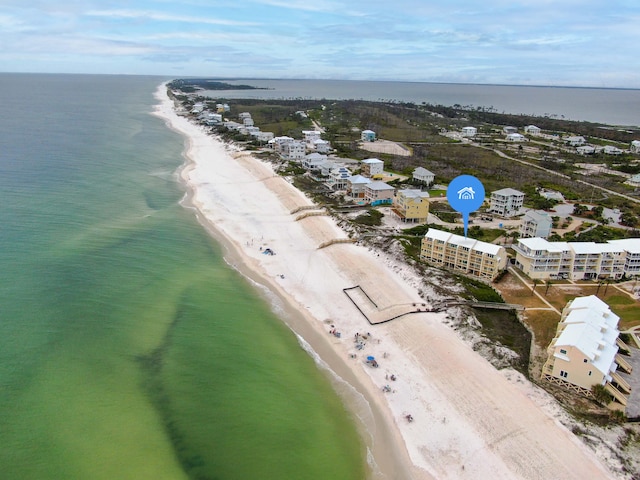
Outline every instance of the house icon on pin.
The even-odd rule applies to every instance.
[[[472,187],[465,187],[457,191],[459,201],[460,200],[473,200],[475,196],[475,192]]]

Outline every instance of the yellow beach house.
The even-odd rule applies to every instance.
[[[392,210],[403,222],[424,223],[427,221],[429,212],[429,193],[416,189],[405,189],[401,190],[397,190],[393,199]]]

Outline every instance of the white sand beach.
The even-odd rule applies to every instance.
[[[355,400],[347,402],[362,423],[364,440],[369,447],[373,466],[372,479],[586,479],[615,478],[585,445],[538,403],[533,389],[527,380],[515,381],[517,374],[498,371],[469,347],[443,322],[445,313],[413,313],[379,325],[371,325],[342,290],[359,285],[385,315],[413,308],[414,303],[423,304],[415,288],[373,250],[353,243],[338,243],[319,249],[326,241],[348,238],[331,217],[320,215],[300,218],[304,212],[294,212],[300,207],[313,207],[312,202],[263,162],[228,146],[176,113],[163,85],[156,94],[160,103],[155,113],[185,137],[187,166],[181,172],[190,192],[189,201],[196,209],[201,222],[226,246],[227,260],[248,276],[278,296],[285,306],[287,322],[337,374],[356,391],[346,397],[365,399],[369,408],[360,408]],[[363,349],[356,349],[356,334],[365,336]],[[374,356],[380,367],[374,368],[366,363],[366,356]],[[276,255],[263,254],[267,247]],[[335,328],[340,337],[328,333]]]

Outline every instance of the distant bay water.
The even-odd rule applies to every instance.
[[[13,480],[234,479],[364,479],[365,454],[353,422],[327,378],[273,310],[271,303],[223,260],[220,248],[197,222],[193,213],[179,204],[185,193],[175,174],[182,163],[183,138],[168,129],[161,120],[150,115],[155,101],[152,95],[163,79],[150,77],[0,74],[0,266],[0,478]]]
[[[410,82],[323,80],[306,80],[224,79],[229,84],[244,84],[262,88],[267,90],[242,90],[208,91],[207,96],[228,98],[283,99],[358,99],[372,101],[392,101],[435,104],[449,106],[459,105],[464,106],[490,108],[502,113],[548,116],[570,120],[586,121],[618,126],[640,126],[640,89],[621,89],[527,86],[461,84]]]

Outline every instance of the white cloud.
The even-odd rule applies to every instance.
[[[256,26],[260,24],[256,22],[237,21],[224,19],[193,16],[177,15],[167,13],[152,11],[136,10],[120,9],[118,10],[92,10],[85,13],[86,16],[94,17],[124,19],[145,19],[163,22],[192,23],[201,24],[235,26]]]

